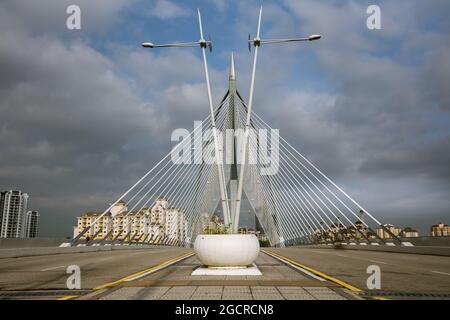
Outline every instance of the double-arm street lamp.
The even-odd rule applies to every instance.
[[[206,55],[206,47],[212,52],[212,41],[204,39],[200,12],[198,9],[198,16],[200,36],[200,40],[193,42],[185,42],[162,44],[155,44],[151,42],[145,42],[141,44],[145,48],[159,48],[182,47],[198,47],[202,48],[203,60],[210,109],[215,149],[216,159],[219,177],[219,183],[224,221],[226,225],[231,224],[233,233],[237,233],[238,229],[243,188],[243,184],[246,161],[246,154],[250,127],[253,102],[255,77],[258,51],[259,47],[264,44],[273,44],[294,42],[311,41],[320,39],[321,35],[313,34],[307,37],[297,38],[271,39],[260,39],[260,33],[262,8],[261,6],[259,14],[256,38],[251,39],[249,34],[248,45],[250,50],[253,45],[255,48],[250,87],[249,101],[244,135],[242,145],[242,158],[240,164],[239,181],[236,200],[234,198],[235,204],[234,217],[231,217],[229,208],[225,182],[225,177],[222,164],[222,156],[219,148],[219,144],[214,112],[211,94],[211,90]]]
[[[312,41],[321,39],[321,35],[315,34],[311,35],[307,37],[299,38],[274,39],[259,39],[259,37],[252,39],[251,38],[250,33],[249,35],[248,42],[248,47],[250,52],[251,50],[252,45],[256,46],[260,46],[262,44],[275,44],[280,43],[295,42],[308,41]]]
[[[198,20],[199,24],[200,40],[193,42],[186,42],[163,44],[155,44],[151,42],[145,42],[141,44],[145,48],[158,48],[181,47],[194,47],[198,46],[202,49],[203,61],[209,103],[211,118],[212,130],[214,142],[216,160],[218,172],[222,208],[225,224],[228,225],[231,223],[230,218],[231,220],[225,182],[225,177],[222,162],[223,157],[220,151],[213,104],[209,76],[206,54],[206,47],[212,52],[212,44],[211,40],[206,40],[204,39],[201,15],[198,8]]]
[[[202,37],[199,41],[193,42],[181,42],[177,43],[161,44],[155,44],[151,42],[146,42],[142,43],[142,47],[147,48],[160,48],[179,47],[195,47],[200,46],[201,48],[205,47],[204,48],[208,47],[209,50],[212,51],[212,41],[210,40],[206,40]]]
[[[249,99],[245,129],[242,145],[242,156],[240,164],[241,164],[239,175],[239,182],[236,200],[235,203],[235,214],[232,227],[234,233],[237,233],[239,221],[241,202],[243,187],[243,182],[246,163],[246,157],[248,140],[250,127],[253,102],[254,88],[258,49],[263,44],[270,44],[294,42],[311,41],[317,40],[321,38],[321,35],[314,34],[307,37],[298,38],[276,39],[260,39],[260,32],[262,12],[262,5],[259,10],[259,14],[256,37],[252,40],[249,34],[248,46],[250,51],[252,44],[255,48],[251,78]]]

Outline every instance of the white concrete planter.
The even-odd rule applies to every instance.
[[[258,240],[255,235],[249,234],[223,234],[219,235],[197,235],[194,245],[194,249],[197,257],[203,265],[210,267],[242,267],[251,265],[255,260],[259,254],[260,249]]]

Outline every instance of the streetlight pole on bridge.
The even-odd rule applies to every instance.
[[[235,215],[232,222],[232,228],[234,233],[237,233],[238,229],[242,196],[243,188],[243,182],[246,163],[246,156],[251,119],[251,116],[253,104],[254,88],[256,70],[258,51],[259,47],[263,44],[272,44],[292,42],[310,41],[319,40],[322,36],[314,34],[307,37],[299,38],[273,39],[260,39],[260,32],[262,13],[262,7],[261,5],[259,12],[256,37],[252,40],[249,35],[248,45],[250,51],[252,44],[255,48],[251,78],[249,99],[245,129],[242,145],[242,156],[240,164],[241,164],[239,175],[239,182],[236,200],[235,201],[235,209],[234,211]]]
[[[215,155],[217,165],[221,200],[222,207],[225,225],[229,225],[231,223],[231,219],[226,188],[224,171],[222,166],[223,158],[222,153],[220,150],[213,105],[212,98],[210,81],[206,55],[206,47],[212,52],[212,44],[211,40],[205,40],[204,38],[202,22],[200,10],[197,8],[200,36],[200,40],[195,42],[187,42],[163,44],[156,44],[149,42],[142,43],[143,48],[156,48],[179,47],[195,47],[199,46],[202,50],[202,54],[205,76],[211,117],[212,131],[214,141]]]

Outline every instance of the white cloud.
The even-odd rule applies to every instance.
[[[184,9],[170,1],[166,0],[158,0],[153,7],[150,12],[150,14],[155,16],[163,20],[169,19],[177,17],[189,15],[189,11],[185,9]]]
[[[222,12],[226,9],[228,4],[227,0],[208,0],[221,12]]]

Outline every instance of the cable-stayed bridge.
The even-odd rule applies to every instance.
[[[220,137],[220,152],[221,164],[218,169],[214,155],[211,115],[196,124],[195,128],[162,159],[109,207],[90,225],[85,227],[71,245],[76,245],[89,234],[88,245],[123,243],[150,244],[154,243],[181,246],[191,246],[197,234],[203,231],[204,221],[210,219],[214,213],[220,211],[225,224],[233,228],[231,221],[236,214],[235,202],[243,200],[238,198],[238,182],[241,169],[240,159],[248,107],[236,87],[236,74],[232,57],[229,78],[229,89],[214,111],[216,127]],[[243,190],[254,214],[272,246],[344,242],[359,244],[385,244],[386,240],[378,235],[375,228],[381,228],[391,235],[390,244],[401,244],[401,240],[337,185],[257,114],[253,112],[250,124],[251,129],[248,141],[247,157],[248,161],[243,184]],[[177,211],[173,219],[179,219],[180,230],[168,235],[152,231],[151,225],[155,220],[157,201],[163,198]],[[102,218],[111,214],[112,206],[124,201],[128,207],[124,217],[125,224],[119,233],[113,234],[113,219],[108,220],[111,225],[104,225]],[[226,194],[224,198],[231,214],[227,218],[221,210],[220,174],[224,176]],[[137,219],[143,221],[139,228],[134,227]],[[235,222],[236,231],[240,223]]]
[[[253,98],[258,50],[261,45],[289,42],[313,41],[320,39],[320,34],[303,38],[281,39],[260,39],[260,33],[262,12],[260,8],[256,37],[248,42],[249,48],[255,47],[248,105],[243,99],[236,86],[236,76],[233,55],[231,60],[228,90],[217,107],[213,107],[206,55],[206,49],[212,50],[212,42],[204,39],[201,16],[198,10],[200,41],[158,45],[146,41],[141,46],[148,48],[199,46],[202,50],[209,105],[211,114],[202,121],[168,154],[95,219],[85,226],[80,226],[80,233],[72,240],[71,245],[78,245],[81,239],[87,239],[87,245],[115,244],[118,239],[120,243],[135,243],[140,244],[155,243],[182,246],[191,246],[197,235],[203,231],[205,222],[220,208],[223,220],[230,233],[238,233],[242,200],[247,199],[272,247],[296,244],[329,243],[340,242],[368,244],[384,244],[385,240],[373,229],[379,228],[392,238],[391,245],[402,244],[401,240],[297,150],[266,122],[253,111]],[[113,230],[115,216],[120,212],[111,211],[119,202],[128,204],[122,216],[125,220],[120,230]],[[166,219],[176,220],[177,227],[169,233],[160,231],[155,225]],[[172,215],[161,217],[161,212],[170,203]],[[182,152],[182,157],[174,160],[174,155]],[[136,219],[141,222],[136,228]],[[113,216],[105,221],[107,215]],[[268,138],[270,132],[270,144]]]

